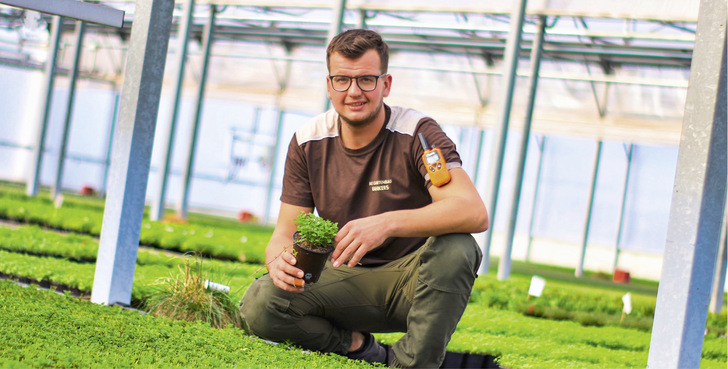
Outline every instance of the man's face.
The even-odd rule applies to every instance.
[[[385,75],[377,80],[376,88],[371,91],[362,91],[354,79],[346,92],[334,91],[329,77],[327,75],[327,94],[334,108],[341,117],[342,121],[352,126],[364,126],[373,122],[379,117],[383,115],[383,99],[389,95],[391,84],[391,75]],[[382,74],[378,52],[372,49],[368,51],[358,59],[353,60],[345,58],[339,53],[332,54],[329,59],[330,75],[334,76],[339,75],[354,77],[369,75],[378,76]]]

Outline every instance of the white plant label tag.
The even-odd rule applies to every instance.
[[[631,293],[627,292],[622,298],[623,304],[624,304],[623,311],[624,313],[629,314],[630,314],[632,309],[631,298]]]
[[[531,280],[531,282],[528,293],[529,295],[539,297],[542,293],[545,286],[545,280],[542,278],[534,275]]]
[[[225,293],[229,293],[230,289],[230,287],[219,283],[213,282],[209,280],[205,280],[205,288],[209,290],[214,290],[219,291]]]

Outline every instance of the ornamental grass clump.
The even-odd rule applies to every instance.
[[[338,224],[322,218],[312,213],[308,213],[300,212],[298,217],[294,221],[297,227],[298,234],[296,240],[301,244],[307,248],[312,249],[330,248],[338,231]]]
[[[157,283],[158,290],[149,297],[144,304],[144,308],[150,315],[166,317],[174,320],[197,321],[209,322],[214,328],[225,328],[229,324],[247,331],[245,322],[236,304],[225,291],[213,289],[208,289],[206,285],[208,280],[202,266],[202,260],[198,257],[192,266],[189,257],[185,261],[184,269],[180,268],[181,273],[175,276],[162,279]]]

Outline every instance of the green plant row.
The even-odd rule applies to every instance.
[[[41,256],[49,256],[68,259],[74,261],[95,263],[98,252],[99,242],[91,236],[73,233],[59,233],[47,230],[35,225],[24,225],[12,228],[0,226],[0,250],[3,250]],[[159,250],[155,251],[140,247],[137,257],[137,264],[141,265],[160,264],[170,267],[175,267],[183,264],[182,258],[176,256],[172,253],[166,253]],[[222,260],[210,259],[207,264],[226,273],[231,272],[240,267],[240,263]],[[189,254],[196,254],[192,250]]]
[[[227,227],[215,227],[208,225],[186,224],[176,224],[145,220],[142,225],[140,235],[140,243],[143,245],[182,252],[198,252],[206,256],[222,259],[247,261],[259,263],[265,261],[264,252],[272,230],[268,227],[240,223],[237,228]],[[64,202],[63,206],[57,209],[49,198],[29,197],[25,195],[0,191],[0,218],[20,222],[96,236],[100,235],[103,216],[103,209],[83,203]]]
[[[476,281],[471,298],[471,302],[494,308],[516,311],[523,314],[556,320],[573,320],[585,325],[593,325],[600,326],[613,325],[636,328],[647,332],[651,329],[656,301],[655,296],[644,295],[637,293],[632,293],[632,312],[628,315],[622,315],[623,307],[623,292],[604,290],[576,290],[556,281],[549,281],[541,296],[537,297],[527,295],[531,279],[526,276],[515,274],[506,281],[499,281],[492,276],[487,276]]]
[[[521,330],[543,329],[543,334],[549,337],[556,332],[562,332],[565,337],[578,325],[568,321],[568,327],[560,331],[549,326],[553,321],[525,317],[515,312],[509,312],[507,321],[493,321],[483,318],[485,313],[492,313],[494,309],[488,309],[482,294],[487,289],[492,289],[492,293],[514,296],[521,293],[524,277],[515,277],[498,285],[515,285],[510,288],[496,289],[492,283],[494,275],[481,276],[476,282],[476,289],[481,295],[474,294],[474,299],[469,305],[449,349],[453,351],[462,351],[501,354],[512,363],[511,367],[538,367],[538,363],[565,360],[562,364],[580,361],[569,356],[559,359],[550,353],[541,359],[533,360],[523,353],[536,346],[534,342],[521,338],[528,335]],[[77,288],[84,291],[91,291],[95,266],[89,263],[78,263],[62,259],[20,254],[9,252],[0,252],[0,272],[24,276],[41,281],[52,281]],[[158,251],[140,250],[132,295],[134,300],[144,300],[158,291],[157,284],[161,279],[179,274],[181,267],[187,259],[180,256],[171,256]],[[232,286],[231,298],[237,301],[252,280],[252,275],[260,270],[260,266],[213,260],[204,263],[213,280]],[[616,343],[607,336],[596,334],[579,339],[596,348],[591,355],[599,356],[605,349],[633,351],[645,350],[645,340],[627,339],[626,343]],[[725,357],[725,350],[719,351],[725,344],[725,338],[716,338],[711,336],[706,338],[704,356],[708,359]],[[40,230],[43,234],[27,238],[31,244],[35,240],[42,243],[52,244],[54,239],[68,236]],[[633,330],[620,329],[618,335],[629,337],[632,332],[643,337],[649,334]],[[21,227],[11,232],[39,231],[36,227]],[[628,352],[619,354],[626,357],[625,361],[633,361],[633,354]],[[564,339],[550,346],[572,345]],[[483,343],[492,341],[500,344],[495,346],[483,346]],[[601,366],[596,365],[569,367],[611,367],[607,364]],[[615,364],[613,360],[608,358],[607,363]],[[717,339],[718,344],[707,344]],[[520,321],[512,316],[527,320]],[[606,329],[592,332],[606,332]],[[543,296],[548,296],[546,288]],[[505,339],[509,335],[517,337]]]
[[[178,321],[144,315],[138,312],[100,305],[43,290],[22,287],[7,281],[0,281],[0,334],[4,342],[0,347],[0,367],[7,368],[225,368],[237,367],[276,368],[364,368],[372,366],[337,355],[302,351],[282,345],[273,345],[245,334],[238,328],[216,329],[205,323]]]
[[[48,282],[78,290],[90,296],[92,288],[96,265],[89,263],[78,263],[65,259],[21,254],[4,251],[0,251],[0,272],[10,275],[27,278],[39,282]],[[157,251],[148,251],[140,250],[134,276],[134,281],[132,291],[132,301],[142,302],[158,290],[157,284],[163,279],[179,274],[184,266],[185,256],[169,256]],[[210,260],[204,260],[203,267],[211,280],[231,287],[230,296],[236,301],[240,299],[242,295],[254,278],[253,274],[260,270],[260,266],[247,264]]]
[[[448,350],[459,352],[486,352],[499,357],[499,364],[506,367],[523,369],[558,368],[589,369],[645,368],[649,353],[650,333],[631,329],[616,327],[603,327],[583,326],[575,322],[538,319],[520,314],[516,312],[492,309],[478,304],[469,304],[448,346]],[[726,338],[706,337],[703,346],[701,368],[726,368]],[[388,344],[392,344],[401,337],[401,333],[376,334],[377,339]]]
[[[25,194],[25,187],[17,184],[0,181],[0,199],[6,200],[11,199],[20,200],[24,202],[35,202],[43,204],[45,206],[55,206],[49,196],[49,191],[42,188],[38,196],[31,197]],[[64,193],[63,207],[73,208],[79,211],[102,213],[105,205],[105,199],[97,196],[84,196],[72,193]],[[206,214],[201,214],[192,212],[188,214],[188,220],[192,223],[202,226],[213,227],[217,229],[226,229],[239,230],[241,225],[240,221],[229,217]],[[167,213],[173,216],[174,212],[168,211]],[[146,216],[148,207],[145,211]]]
[[[528,315],[557,320],[573,320],[585,325],[630,327],[647,331],[651,330],[656,298],[652,295],[632,292],[632,312],[628,315],[622,315],[624,291],[580,288],[557,281],[548,281],[541,297],[529,297],[527,293],[531,277],[515,273],[506,281],[498,281],[492,273],[479,278],[476,282],[471,298],[471,302],[494,308],[512,310]],[[99,243],[91,236],[72,234],[59,234],[47,231],[36,226],[21,226],[15,229],[0,227],[0,249],[37,255],[43,255],[95,262]],[[179,268],[183,262],[181,258],[174,258],[159,252],[151,252],[140,248],[137,258],[137,265],[151,265],[158,264],[172,269]],[[709,314],[707,329],[711,335],[726,335],[726,312],[718,314]],[[238,263],[228,263],[211,260],[205,263],[218,270],[221,276],[233,275],[237,272],[228,269],[238,267]],[[52,282],[65,283],[53,275],[48,277]]]

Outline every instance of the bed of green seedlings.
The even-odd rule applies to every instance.
[[[205,256],[221,259],[246,261],[254,263],[264,262],[264,251],[271,233],[271,228],[257,225],[240,223],[232,224],[220,222],[221,226],[214,226],[212,221],[200,221],[190,224],[178,224],[143,220],[139,239],[142,245],[181,252],[198,252]],[[103,216],[103,205],[94,205],[90,199],[68,197],[58,209],[50,198],[42,197],[29,197],[16,191],[0,190],[0,219],[8,220],[61,230],[97,236],[100,235]]]
[[[501,364],[514,368],[540,368],[546,363],[557,367],[590,368],[618,368],[645,367],[650,333],[632,329],[610,327],[586,327],[571,321],[560,322],[525,316],[517,312],[489,308],[485,301],[519,300],[527,288],[526,278],[515,276],[509,281],[494,284],[495,276],[491,274],[478,278],[473,299],[469,305],[448,349],[452,351],[487,353],[501,356]],[[26,244],[38,254],[48,252],[56,257],[48,257],[26,254],[16,247],[14,252],[0,251],[0,272],[71,286],[87,293],[92,289],[95,264],[87,262],[75,262],[63,257],[75,240],[81,241],[82,248],[93,247],[95,240],[91,237],[45,231],[34,226],[23,226],[10,230],[0,228],[0,240],[18,238],[17,244]],[[132,297],[136,301],[143,301],[157,291],[159,281],[180,272],[188,257],[166,253],[156,250],[139,249]],[[231,299],[239,300],[256,273],[261,273],[261,266],[231,261],[205,260],[204,264],[214,280],[232,286]],[[702,368],[725,367],[726,339],[707,335],[704,345]],[[401,335],[392,334],[376,336],[386,343],[392,343]],[[551,296],[548,287],[542,295],[544,302],[567,298]],[[593,300],[603,298],[602,292],[594,292]],[[159,366],[174,366],[174,363],[160,362]],[[586,305],[587,297],[576,298]],[[537,303],[538,299],[532,297],[526,302]],[[144,366],[156,366],[156,360]],[[29,366],[42,366],[39,362]],[[54,346],[53,350],[63,350]]]
[[[89,295],[93,285],[96,257],[98,249],[98,241],[89,235],[65,234],[44,230],[36,226],[20,226],[15,228],[0,227],[0,272],[10,276],[23,277],[39,282],[47,282]],[[186,261],[196,254],[176,254],[148,248],[140,248],[137,254],[134,285],[132,292],[132,299],[137,302],[145,299],[154,291],[157,280],[180,272]],[[264,269],[261,265],[212,259],[205,259],[202,265],[211,280],[231,287],[231,296],[237,299],[241,298],[245,288],[251,283],[255,276],[259,276]]]
[[[0,367],[191,367],[284,367],[288,368],[367,367],[362,363],[348,361],[337,355],[324,355],[287,348],[283,345],[271,345],[245,335],[242,330],[230,328],[217,330],[204,323],[177,322],[164,318],[154,318],[138,312],[103,306],[42,290],[17,286],[7,281],[0,281],[0,331],[7,343],[0,347]],[[500,364],[510,368],[541,368],[545,367],[572,368],[645,368],[650,338],[649,333],[631,329],[612,327],[585,327],[576,323],[538,319],[509,311],[497,310],[471,304],[467,309],[448,347],[449,351],[490,353],[497,356]],[[726,364],[725,339],[709,338],[704,341],[701,368],[724,368]],[[376,334],[380,341],[392,345],[402,334]]]
[[[635,280],[626,286],[601,279],[574,279],[572,270],[514,262],[513,272],[508,281],[497,281],[494,271],[478,278],[469,305],[449,347],[451,351],[488,353],[501,356],[501,364],[513,368],[532,368],[548,366],[582,368],[645,367],[656,294],[657,283]],[[69,289],[88,296],[92,288],[98,242],[93,236],[103,214],[103,204],[92,198],[69,198],[59,210],[47,199],[30,197],[0,187],[0,218],[38,225],[0,229],[0,273]],[[142,228],[143,242],[158,248],[215,257],[219,260],[204,258],[204,268],[213,281],[231,286],[231,299],[239,300],[247,287],[265,268],[260,264],[271,229],[242,224],[234,220],[195,214],[190,216],[190,224],[172,224],[144,221]],[[159,281],[179,274],[189,256],[153,249],[139,248],[132,298],[136,307],[159,290]],[[726,310],[719,314],[709,314],[701,368],[726,367]],[[541,297],[527,296],[530,279],[534,274],[547,278],[547,284]],[[627,291],[632,295],[632,314],[622,315],[622,297]],[[376,337],[390,344],[402,334],[384,334]],[[50,231],[39,226],[72,231],[66,234]],[[0,362],[0,367],[14,366],[15,361]],[[64,217],[75,218],[75,224]],[[66,214],[60,209],[71,209]]]
[[[531,275],[523,273],[515,273],[506,281],[498,281],[492,273],[477,280],[471,298],[471,302],[494,308],[511,310],[534,316],[557,320],[574,320],[584,325],[633,327],[646,331],[651,329],[655,305],[656,287],[646,291],[644,286],[633,290],[623,285],[609,289],[575,285],[572,281],[558,280],[554,268],[543,267],[529,272],[552,275],[541,297],[529,297],[527,293]],[[37,226],[21,226],[14,229],[0,227],[0,250],[26,253],[31,255],[50,256],[85,262],[95,262],[99,241],[89,236],[71,233],[63,234],[48,232]],[[182,265],[182,258],[175,258],[163,253],[142,249],[138,255],[137,265],[161,264],[173,269]],[[231,267],[248,271],[265,269],[259,264],[228,262],[211,260],[205,264],[220,270],[221,279],[230,275],[236,278],[241,276],[227,270]],[[707,326],[710,335],[726,335],[726,315],[725,310],[720,314],[710,314]],[[623,304],[622,297],[627,292],[632,293],[632,314],[622,315]],[[60,283],[58,272],[54,270],[53,278],[47,275],[46,279]],[[251,282],[249,278],[236,282],[245,287]],[[75,285],[68,286],[90,292],[90,289]],[[241,246],[241,253],[248,253],[247,249]],[[149,273],[138,268],[137,273]],[[42,278],[20,274],[38,280]],[[134,295],[136,300],[146,295]],[[134,288],[143,288],[136,283]],[[87,277],[92,280],[93,272]],[[9,273],[1,268],[0,272]],[[37,267],[33,273],[39,273]]]
[[[140,312],[95,304],[79,299],[54,293],[50,291],[18,286],[12,282],[0,280],[0,334],[4,342],[0,347],[0,367],[7,368],[230,368],[372,368],[363,362],[349,360],[342,356],[293,349],[285,345],[274,345],[248,335],[238,328],[214,329],[207,323],[178,321],[144,315]]]
[[[509,368],[527,369],[554,368],[593,369],[645,368],[649,352],[650,333],[628,328],[584,326],[572,321],[559,321],[540,319],[522,315],[516,312],[492,309],[476,304],[469,304],[448,346],[449,351],[489,353],[499,358],[499,364]],[[700,368],[724,368],[726,364],[726,338],[705,337]],[[401,333],[376,334],[378,341],[391,344],[401,337]]]

